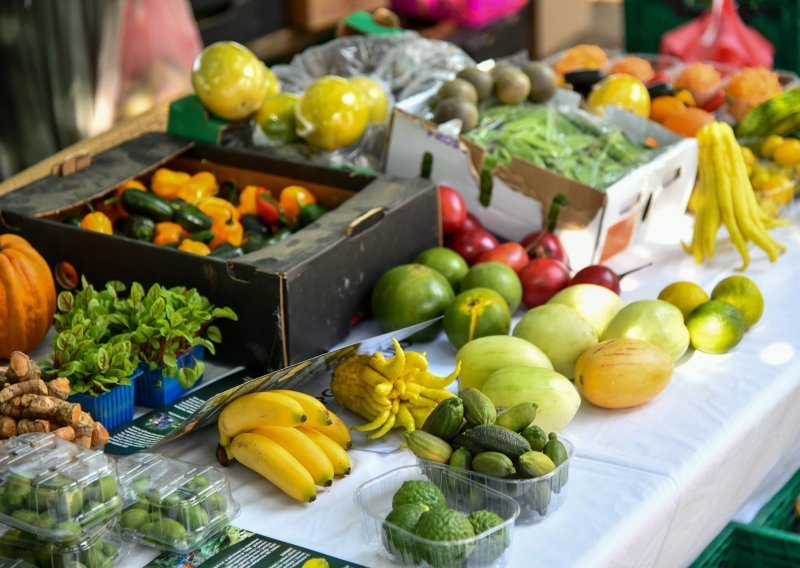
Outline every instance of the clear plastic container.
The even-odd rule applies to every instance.
[[[559,436],[558,440],[563,443],[567,451],[568,459],[547,475],[526,479],[511,479],[495,477],[472,471],[462,470],[455,470],[461,475],[466,475],[474,482],[512,498],[519,504],[520,514],[516,522],[520,524],[532,524],[537,523],[545,519],[561,506],[566,499],[569,470],[569,465],[575,454],[574,446],[565,438]],[[418,458],[418,462],[422,464],[430,463]]]
[[[380,557],[404,566],[467,567],[500,567],[508,565],[513,544],[513,525],[519,513],[519,506],[515,501],[499,492],[479,484],[448,466],[426,462],[418,465],[398,468],[363,484],[355,492],[354,501],[361,514],[363,530],[370,545]],[[474,511],[487,510],[497,514],[503,519],[503,523],[471,538],[453,541],[435,541],[420,537],[392,523],[385,523],[385,518],[392,510],[392,501],[395,493],[407,480],[428,480],[437,485],[444,494],[448,507],[466,515]]]
[[[79,537],[88,529],[100,523],[107,523],[117,518],[122,503],[118,488],[117,472],[114,461],[102,453],[82,447],[47,433],[29,433],[12,438],[0,447],[0,522],[53,542],[67,542]]]
[[[32,534],[13,528],[0,526],[0,567],[72,568],[80,566],[87,568],[111,568],[119,566],[128,553],[128,546],[114,529],[112,525],[99,525],[70,543],[54,543],[45,541]]]
[[[197,465],[164,457],[158,454],[140,453],[120,460],[118,464],[126,506],[120,518],[120,529],[124,538],[160,549],[183,554],[195,549],[210,536],[223,530],[239,512],[239,504],[233,499],[228,481],[224,474],[212,467]]]

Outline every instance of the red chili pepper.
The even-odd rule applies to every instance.
[[[278,226],[281,220],[281,211],[277,202],[268,191],[258,194],[256,202],[257,204],[257,211],[259,218],[273,229]]]

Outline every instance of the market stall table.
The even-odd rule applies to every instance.
[[[622,411],[599,410],[585,403],[563,434],[576,445],[578,457],[571,465],[567,499],[563,507],[539,525],[517,526],[510,566],[687,566],[737,511],[783,456],[800,456],[800,421],[796,409],[800,399],[800,337],[795,328],[800,311],[792,284],[800,274],[800,226],[796,224],[774,233],[790,250],[773,266],[758,253],[747,275],[761,287],[766,303],[764,317],[745,337],[741,344],[728,355],[692,354],[677,367],[669,387],[645,407]],[[350,452],[354,472],[321,493],[313,504],[303,505],[294,502],[251,471],[237,465],[224,469],[243,508],[236,526],[368,566],[390,566],[377,556],[363,537],[359,515],[352,501],[357,486],[395,467],[416,463],[406,449],[384,454],[357,448]],[[655,297],[663,286],[676,280],[691,280],[710,290],[716,281],[733,273],[739,260],[732,246],[725,242],[711,266],[700,267],[675,244],[649,244],[623,253],[609,263],[621,271],[652,259],[655,265],[623,280],[623,296],[627,301]],[[165,456],[213,465],[218,433],[210,428],[159,448]],[[433,372],[445,374],[452,369],[454,351],[443,337],[434,343],[413,345],[412,349],[427,351]],[[155,550],[135,546],[124,566],[141,566],[157,555]],[[372,321],[359,325],[344,344],[378,332]],[[326,385],[324,376],[306,387],[309,392],[320,393]],[[399,434],[390,439],[399,446]]]

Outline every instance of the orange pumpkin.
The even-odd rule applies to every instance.
[[[2,234],[0,238],[0,359],[6,358],[15,350],[29,352],[44,338],[52,323],[56,305],[56,295],[55,284],[49,266],[43,258],[25,239],[13,234]]]

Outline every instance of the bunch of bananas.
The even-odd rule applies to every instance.
[[[347,426],[318,400],[307,394],[289,390],[275,390],[248,394],[237,398],[224,408],[218,420],[220,439],[217,455],[219,462],[227,466],[233,459],[263,476],[292,498],[302,502],[312,502],[316,497],[318,487],[330,487],[335,476],[347,475],[350,471],[350,462],[346,451],[350,445],[350,436]]]
[[[697,138],[699,146],[699,181],[693,238],[690,245],[683,245],[699,264],[715,255],[716,235],[721,224],[725,223],[731,239],[741,256],[743,264],[738,270],[744,270],[749,266],[750,258],[746,241],[752,241],[765,252],[773,263],[786,248],[777,242],[768,234],[766,230],[788,223],[773,218],[763,211],[756,198],[746,170],[746,165],[739,145],[730,126],[721,122],[715,122],[703,127],[698,133]]]
[[[387,360],[381,352],[370,355],[355,355],[346,359],[336,367],[331,382],[331,389],[337,403],[371,422],[353,428],[359,431],[373,431],[367,438],[374,439],[383,436],[393,427],[400,426],[410,431],[422,426],[426,418],[441,400],[455,396],[444,388],[458,377],[459,367],[446,377],[437,377],[428,372],[428,364],[424,353],[404,352],[397,341],[393,339],[395,356]]]

